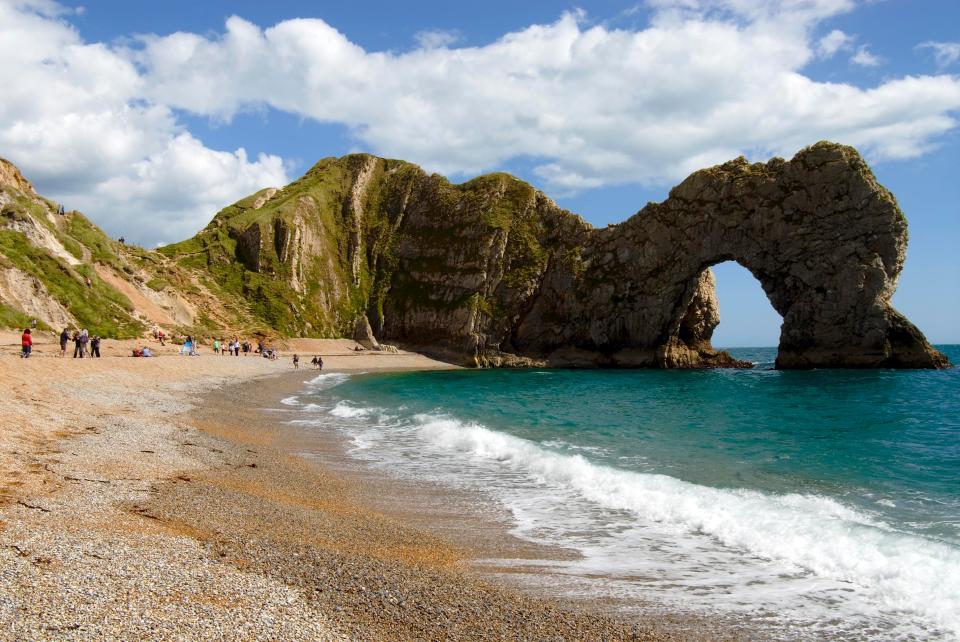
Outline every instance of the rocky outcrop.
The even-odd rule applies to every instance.
[[[364,348],[370,350],[380,350],[380,344],[376,339],[368,319],[365,315],[361,315],[356,320],[354,326],[353,339]]]
[[[15,165],[5,159],[0,158],[0,187],[6,187],[31,197],[37,196],[32,184],[26,179]]]
[[[799,153],[790,163],[776,158],[765,164],[748,164],[743,158],[694,174],[672,191],[664,203],[652,204],[621,225],[589,232],[580,250],[578,266],[553,262],[543,282],[563,285],[542,290],[512,341],[519,351],[546,354],[570,344],[596,350],[617,365],[689,366],[678,345],[702,351],[712,331],[706,306],[694,306],[691,323],[686,323],[708,267],[726,260],[735,260],[756,275],[774,308],[783,318],[777,366],[781,368],[845,367],[939,367],[946,362],[910,323],[892,308],[890,302],[904,260],[907,240],[906,221],[891,194],[880,185],[853,148],[821,143]]]
[[[674,189],[663,203],[651,204],[621,224],[596,230],[527,184],[506,174],[492,174],[457,186],[404,162],[359,155],[321,161],[305,177],[275,193],[254,212],[244,201],[223,211],[193,243],[209,248],[211,264],[220,264],[233,250],[238,266],[256,264],[259,275],[225,271],[221,283],[244,283],[244,293],[290,333],[307,333],[308,327],[339,335],[358,333],[356,319],[364,318],[359,334],[430,349],[472,364],[638,367],[712,367],[745,365],[713,350],[709,339],[720,319],[710,265],[735,260],[754,274],[783,320],[777,365],[781,368],[848,367],[943,367],[947,362],[890,303],[905,258],[907,224],[893,196],[880,185],[855,149],[821,142],[798,153],[794,159],[751,164],[742,158],[695,173]],[[316,240],[309,251],[288,252],[293,230]],[[215,243],[226,235],[238,240],[235,250]],[[305,215],[304,198],[315,205]]]
[[[0,269],[0,301],[17,309],[32,319],[38,319],[53,328],[76,327],[76,321],[66,308],[53,297],[43,283],[35,277],[15,268]]]

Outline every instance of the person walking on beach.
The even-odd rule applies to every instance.
[[[81,351],[81,347],[80,332],[75,330],[72,336],[72,340],[74,343],[75,348],[73,358],[83,358],[83,355]]]
[[[324,364],[321,356],[317,355],[316,358],[316,362],[317,368],[318,370],[322,370]]]
[[[221,352],[221,344],[220,339],[214,339],[213,346],[213,350],[215,354],[219,355]]]
[[[299,356],[298,354],[294,354],[292,358],[293,365],[295,369],[299,369]]]
[[[99,335],[95,335],[91,340],[90,344],[91,348],[91,357],[101,358],[100,347],[101,339]]]
[[[81,357],[82,358],[86,355],[90,337],[88,332],[85,328],[80,331]]]
[[[163,331],[162,329],[158,329],[158,339],[161,346],[165,346],[165,344],[164,340],[165,336]]]
[[[32,345],[33,343],[31,329],[26,327],[23,332],[21,339],[22,350],[21,355],[22,358],[29,358],[32,351]]]
[[[59,337],[60,347],[60,357],[64,359],[67,349],[67,345],[70,339],[70,335],[67,328],[64,328]]]

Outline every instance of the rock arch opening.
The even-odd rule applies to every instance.
[[[715,279],[716,297],[719,309],[719,323],[715,328],[710,341],[717,350],[732,348],[776,348],[779,344],[783,317],[775,310],[757,278],[748,270],[735,261],[724,261],[710,267]]]

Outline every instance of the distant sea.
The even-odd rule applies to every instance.
[[[335,431],[349,440],[351,456],[389,474],[479,493],[499,503],[512,517],[513,533],[524,539],[578,550],[581,559],[554,563],[551,574],[571,597],[613,598],[627,610],[632,603],[753,622],[772,638],[822,640],[899,640],[960,639],[960,368],[943,371],[843,370],[773,371],[775,348],[731,349],[735,357],[755,362],[754,370],[659,371],[655,370],[493,370],[354,375],[320,374],[301,395],[284,401],[310,430]],[[960,363],[960,345],[937,346],[956,364]]]

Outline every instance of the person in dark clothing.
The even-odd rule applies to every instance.
[[[72,337],[75,347],[73,358],[83,358],[81,339],[79,331],[74,331]]]
[[[70,336],[67,328],[64,328],[60,335],[59,339],[60,343],[60,356],[61,358],[65,357],[66,352],[68,343],[70,339]]]
[[[299,369],[299,356],[298,354],[294,354],[292,358],[293,365],[295,369]]]
[[[101,338],[96,334],[91,340],[90,345],[91,351],[90,356],[92,357],[101,358],[100,349]]]

